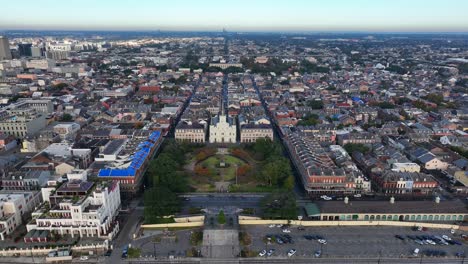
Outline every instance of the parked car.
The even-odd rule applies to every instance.
[[[87,256],[82,256],[81,255],[80,260],[83,261],[89,260],[89,257]]]
[[[282,232],[285,233],[290,233],[292,232],[288,229],[283,229]]]
[[[259,256],[262,257],[266,255],[267,254],[266,250],[261,250],[263,251],[259,252]]]
[[[417,249],[414,249],[413,253],[414,254],[412,255],[417,257],[420,251],[419,248],[415,248]]]
[[[294,249],[290,249],[292,250],[289,250],[287,254],[289,256],[287,257],[292,257],[296,252],[296,250]]]
[[[315,257],[319,258],[321,255],[321,251],[319,250],[315,252],[314,255]]]
[[[267,252],[267,256],[269,257],[273,255],[275,251],[275,249],[271,249]]]
[[[318,242],[321,244],[327,244],[327,241],[324,239],[318,239]]]
[[[363,196],[360,194],[354,194],[354,196],[353,194],[354,198],[360,198]]]
[[[448,241],[453,239],[451,239],[451,238],[446,235],[442,235],[442,237],[443,239]]]
[[[399,235],[395,235],[395,238],[402,240],[405,240],[404,237],[403,237]]]

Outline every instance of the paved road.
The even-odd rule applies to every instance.
[[[206,208],[213,207],[217,208],[228,207],[251,208],[258,208],[261,200],[265,196],[262,194],[257,195],[251,194],[241,194],[243,195],[235,194],[204,194],[200,195],[183,195],[183,197],[190,199],[184,203],[184,207],[199,207]]]
[[[121,263],[121,256],[123,247],[131,243],[133,237],[132,236],[136,228],[138,223],[143,215],[143,209],[135,207],[137,200],[133,203],[135,204],[130,211],[130,213],[119,233],[116,239],[112,240],[113,251],[111,256],[106,259],[106,263],[113,263],[111,264]]]

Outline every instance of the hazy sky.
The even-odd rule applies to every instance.
[[[468,32],[468,0],[269,0],[18,0],[2,0],[0,14],[0,29],[67,29],[90,30],[102,29],[121,30],[221,30],[224,26],[227,30],[236,31],[400,31],[437,31]]]

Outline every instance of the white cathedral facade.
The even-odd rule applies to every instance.
[[[223,114],[213,117],[209,129],[210,133],[209,138],[209,143],[236,143],[236,130],[237,132],[235,121],[234,119]]]

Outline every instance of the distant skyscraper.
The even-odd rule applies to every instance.
[[[34,57],[43,57],[44,55],[44,48],[40,47],[31,47],[31,56]]]
[[[1,36],[0,37],[0,60],[2,60],[6,59],[10,60],[12,59],[11,50],[10,52],[10,47],[9,43],[8,38]]]
[[[32,56],[32,52],[31,47],[32,49],[32,44],[28,43],[20,43],[22,44],[18,44],[18,49],[20,57],[21,56],[25,56],[29,57]]]

